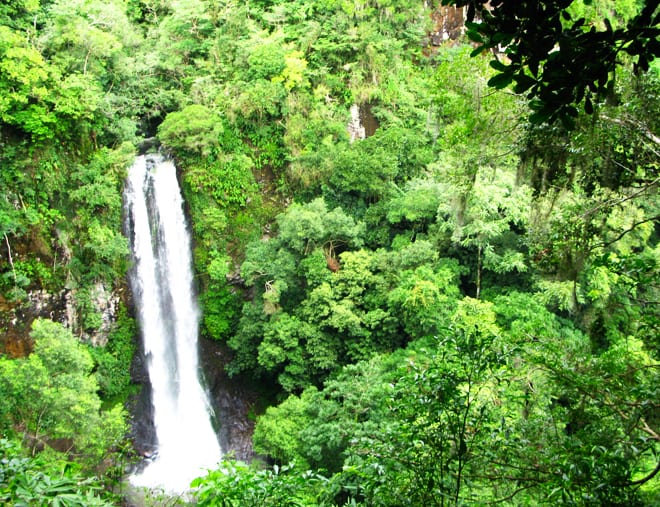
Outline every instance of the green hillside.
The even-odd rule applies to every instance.
[[[121,478],[135,455],[126,434],[131,421],[125,403],[138,388],[130,381],[136,329],[126,275],[131,263],[123,227],[122,192],[128,168],[139,151],[160,149],[176,161],[194,238],[194,260],[202,314],[202,338],[219,343],[225,355],[203,359],[254,390],[254,460],[248,464],[228,458],[196,484],[192,498],[147,497],[146,505],[246,506],[655,505],[660,501],[660,196],[660,83],[657,0],[490,2],[493,11],[481,11],[482,1],[426,2],[419,0],[250,0],[8,0],[0,6],[0,504],[34,506],[122,505]]]

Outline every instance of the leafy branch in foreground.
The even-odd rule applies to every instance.
[[[622,61],[623,54],[632,59],[636,71],[647,71],[652,60],[660,55],[660,17],[657,0],[646,0],[642,9],[622,27],[614,28],[613,21],[605,17],[603,28],[598,28],[583,17],[574,20],[570,10],[573,0],[522,1],[516,0],[443,0],[442,5],[468,6],[467,36],[479,45],[472,54],[505,47],[506,62],[494,58],[490,65],[500,73],[490,79],[489,85],[501,89],[513,84],[515,93],[526,93],[533,111],[530,120],[534,123],[561,121],[566,127],[572,127],[578,114],[576,105],[583,101],[586,113],[593,113],[594,102],[606,98],[613,99],[616,66]]]

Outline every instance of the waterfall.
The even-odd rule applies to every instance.
[[[125,193],[127,228],[134,264],[130,278],[130,282],[139,316],[145,355],[152,391],[153,418],[157,441],[157,454],[141,473],[132,476],[130,480],[134,485],[155,488],[161,487],[169,492],[182,492],[188,489],[191,479],[205,474],[206,469],[215,468],[221,456],[221,450],[211,421],[212,413],[207,393],[200,383],[197,346],[199,314],[194,291],[191,252],[191,240],[183,211],[183,203],[173,163],[156,155],[138,156],[129,173]]]

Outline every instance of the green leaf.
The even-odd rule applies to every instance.
[[[593,104],[590,97],[587,97],[585,100],[585,112],[588,114],[593,114],[594,108],[593,109]]]
[[[529,119],[531,123],[536,125],[541,124],[547,121],[552,115],[552,111],[546,109],[542,109],[535,112],[530,115]]]
[[[485,45],[481,45],[474,49],[470,54],[471,57],[474,57],[480,54],[488,49],[489,48]]]
[[[499,60],[495,59],[489,62],[489,65],[496,70],[502,72],[506,72],[510,68]]]
[[[488,86],[493,87],[497,89],[501,89],[506,87],[512,83],[513,79],[513,74],[509,73],[502,73],[494,76],[488,81]]]
[[[529,89],[537,83],[537,80],[531,77],[524,74],[516,74],[513,79],[517,82],[514,88],[515,93],[523,93]]]

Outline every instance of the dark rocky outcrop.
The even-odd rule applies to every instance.
[[[229,360],[229,353],[222,344],[205,339],[200,338],[200,365],[204,370],[206,383],[210,393],[211,401],[216,416],[218,436],[223,452],[243,461],[250,461],[254,455],[252,444],[252,436],[254,428],[254,420],[250,415],[258,397],[256,393],[243,383],[227,375],[224,369]]]
[[[143,155],[149,153],[157,152],[160,148],[160,141],[155,137],[150,137],[145,139],[138,145],[138,154]]]
[[[431,16],[434,26],[434,30],[430,35],[430,41],[432,46],[439,46],[444,42],[450,40],[458,40],[465,32],[465,8],[459,7],[442,6],[433,11]]]

